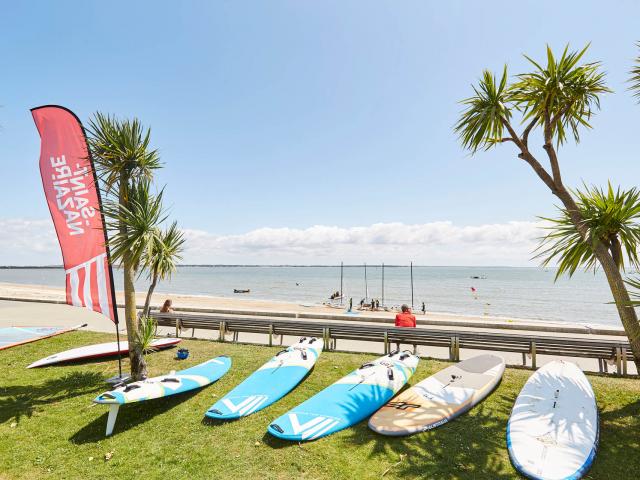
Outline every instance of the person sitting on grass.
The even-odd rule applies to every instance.
[[[398,313],[395,318],[395,327],[416,327],[416,317],[411,312],[408,306],[405,304],[401,306],[401,313]]]

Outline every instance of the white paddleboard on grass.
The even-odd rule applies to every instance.
[[[450,421],[475,406],[491,393],[501,379],[505,368],[505,362],[501,357],[485,353],[448,367],[425,379],[396,396],[372,416],[369,421],[369,427],[378,433],[391,436],[403,436],[432,429]]]
[[[119,407],[124,404],[146,401],[183,393],[206,386],[218,380],[228,372],[232,363],[228,356],[219,356],[198,365],[177,372],[123,385],[96,397],[93,401],[97,403],[110,405],[110,409],[107,424],[106,435],[108,436],[112,433]]]
[[[54,354],[30,364],[27,368],[31,368],[40,367],[65,362],[104,357],[113,356],[118,354],[118,342],[109,342],[105,343],[80,347]],[[175,338],[161,338],[153,341],[151,346],[155,349],[162,349],[172,347],[181,341],[181,339]],[[120,341],[120,353],[124,355],[128,354],[128,341]]]
[[[598,414],[595,396],[589,381],[577,365],[564,361],[554,361],[542,367],[529,378],[516,400],[507,427],[507,442],[509,454],[514,467],[521,473],[529,478],[542,480],[579,479],[587,472],[595,458],[599,437]]]

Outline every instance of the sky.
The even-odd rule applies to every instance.
[[[165,203],[186,234],[185,263],[320,264],[361,261],[439,265],[536,265],[531,253],[541,232],[537,215],[554,215],[554,198],[509,144],[472,156],[462,149],[452,128],[462,110],[459,101],[468,96],[484,68],[499,72],[506,63],[512,75],[532,69],[522,54],[543,60],[547,43],[557,52],[568,43],[576,50],[591,41],[587,61],[601,60],[613,93],[602,98],[602,111],[592,120],[593,130],[583,132],[581,144],[562,147],[559,155],[566,185],[605,184],[608,180],[626,187],[635,185],[640,174],[638,125],[640,108],[627,89],[628,72],[639,53],[640,4],[636,2],[591,2],[334,1],[312,2],[288,1],[135,1],[0,2],[0,166],[0,265],[61,264],[61,260],[38,174],[39,138],[28,109],[43,104],[61,104],[74,111],[85,124],[96,110],[126,118],[137,117],[152,130],[152,145],[159,149],[164,166],[155,181],[165,188]]]

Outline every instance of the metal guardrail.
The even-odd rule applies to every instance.
[[[418,345],[449,348],[449,360],[459,361],[461,348],[516,353],[522,353],[523,366],[527,366],[527,357],[531,358],[531,368],[535,369],[537,365],[537,355],[548,355],[597,359],[600,372],[608,372],[608,362],[615,363],[617,374],[627,374],[627,362],[632,359],[629,343],[624,341],[575,337],[531,336],[533,335],[420,328],[400,328],[383,325],[370,325],[347,323],[326,323],[314,321],[301,321],[274,319],[179,313],[167,313],[151,312],[159,326],[176,328],[176,336],[180,336],[182,329],[192,329],[192,337],[197,329],[218,331],[218,341],[225,342],[228,334],[232,335],[232,341],[237,343],[240,333],[266,334],[268,346],[274,345],[274,336],[280,336],[280,345],[284,336],[315,336],[323,338],[327,350],[336,350],[338,340],[347,340],[383,343],[385,353],[389,352],[393,344],[413,344],[414,352]]]

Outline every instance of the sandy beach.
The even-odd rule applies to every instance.
[[[320,304],[303,304],[233,297],[223,297],[188,295],[159,292],[154,295],[152,305],[157,308],[167,298],[171,298],[177,311],[241,317],[289,317],[308,321],[339,322],[355,322],[369,324],[393,324],[395,312],[379,312],[364,311],[348,314],[342,309],[331,308]],[[65,304],[64,289],[47,286],[0,283],[0,326],[33,325],[46,326],[51,325],[71,327],[86,324],[88,330],[110,333],[114,333],[114,324],[103,315],[80,308],[72,308]],[[543,335],[597,338],[614,340],[625,335],[622,329],[604,325],[594,325],[547,322],[517,318],[505,318],[486,316],[455,315],[428,311],[425,315],[418,311],[416,315],[418,325],[426,328],[502,333],[510,332],[525,335]],[[382,353],[382,344],[367,342],[341,341],[339,348],[348,351]],[[419,347],[419,355],[447,358],[449,351],[445,348],[431,348]],[[186,336],[207,339],[217,339],[217,331],[201,330],[184,332]],[[592,359],[570,358],[586,370],[597,371],[597,361]],[[520,365],[522,360],[520,354],[502,352],[503,356],[509,365]],[[261,344],[265,341],[260,334],[243,334],[240,341]],[[117,292],[120,316],[124,319],[122,292]],[[538,355],[539,366],[558,357]],[[468,358],[481,351],[463,350],[461,359]],[[173,329],[164,327],[159,329],[160,335],[174,335]],[[145,299],[143,293],[137,292],[137,303],[141,309]],[[123,320],[118,327],[122,335],[126,335],[125,324]],[[294,337],[279,339],[286,344],[295,341]],[[635,367],[629,362],[629,373],[635,373]]]
[[[194,311],[207,313],[254,314],[258,312],[266,314],[270,312],[309,316],[321,318],[329,316],[341,316],[343,320],[353,321],[394,322],[395,311],[357,311],[354,306],[353,315],[345,316],[346,308],[335,308],[320,304],[307,304],[246,298],[239,294],[235,297],[222,297],[198,295],[186,295],[160,291],[155,293],[152,300],[152,308],[157,308],[169,297],[176,311]],[[530,329],[540,331],[548,330],[570,333],[596,333],[610,335],[624,335],[621,328],[604,325],[581,323],[554,322],[512,317],[480,316],[466,315],[427,311],[425,315],[415,311],[419,324],[479,327],[488,328]],[[0,282],[0,300],[15,300],[19,299],[57,303],[65,303],[65,293],[63,288],[39,285],[31,285]],[[145,292],[137,292],[137,302],[140,307],[145,302]],[[116,293],[119,306],[124,303],[123,291]]]

